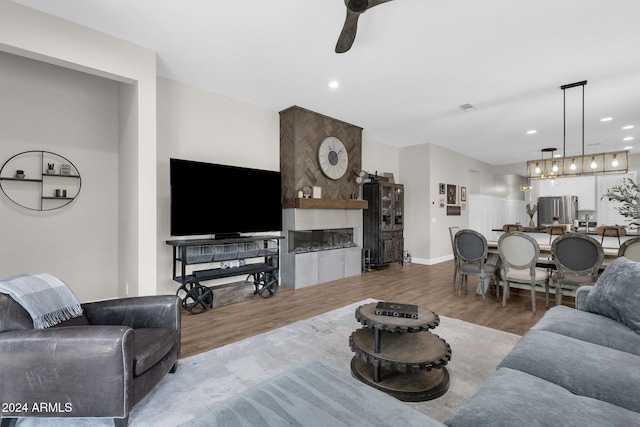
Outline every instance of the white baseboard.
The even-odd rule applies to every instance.
[[[425,265],[432,265],[448,261],[453,259],[453,255],[451,254],[452,255],[447,255],[445,256],[432,259],[428,259],[418,258],[412,257],[412,263],[420,264]]]

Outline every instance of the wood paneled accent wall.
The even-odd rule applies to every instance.
[[[305,186],[317,186],[322,188],[322,199],[344,200],[357,197],[358,191],[357,177],[356,173],[360,172],[362,167],[362,128],[297,106],[293,106],[280,112],[280,168],[282,175],[282,196],[284,200],[296,198],[298,190]],[[333,136],[341,140],[347,149],[349,158],[347,170],[343,177],[337,180],[328,179],[322,172],[318,162],[318,153],[319,147],[323,140],[328,136]]]

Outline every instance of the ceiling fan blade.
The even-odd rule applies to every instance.
[[[347,10],[347,14],[343,28],[340,34],[336,45],[335,52],[338,53],[343,53],[348,51],[352,46],[354,42],[356,36],[358,20],[359,16],[362,12],[354,12],[348,9]]]
[[[367,9],[367,10],[378,5],[391,1],[393,0],[369,0],[369,5]]]
[[[343,53],[349,50],[352,46],[355,40],[359,15],[365,12],[369,9],[378,5],[391,1],[392,0],[344,0],[347,8],[347,14],[344,26],[338,39],[335,50],[336,53]]]

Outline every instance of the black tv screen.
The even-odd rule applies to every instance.
[[[218,238],[236,235],[240,233],[282,231],[281,176],[280,172],[246,168],[170,158],[170,195],[171,199],[170,216],[170,233],[175,236],[192,235],[214,235]]]

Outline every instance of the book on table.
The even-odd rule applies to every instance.
[[[396,303],[390,302],[379,302],[376,306],[375,313],[377,315],[383,315],[397,317],[414,319],[418,319],[418,305]]]

